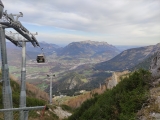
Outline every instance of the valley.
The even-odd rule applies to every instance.
[[[152,55],[160,49],[159,44],[150,46],[129,49],[121,52],[121,53],[115,48],[107,43],[100,43],[89,41],[83,42],[74,42],[63,48],[61,48],[53,44],[45,43],[41,43],[41,45],[44,49],[46,59],[46,63],[37,63],[36,59],[36,55],[41,54],[38,51],[39,48],[32,48],[28,47],[28,50],[26,55],[27,59],[26,70],[27,73],[26,78],[27,82],[32,84],[49,93],[49,88],[50,78],[46,74],[55,74],[55,77],[53,77],[53,95],[67,95],[71,96],[81,90],[85,90],[89,91],[96,88],[101,84],[104,84],[106,78],[111,76],[114,71],[120,71],[127,70],[133,68],[137,64],[146,59]],[[21,64],[20,48],[11,49],[11,46],[9,50],[8,49],[9,67],[10,73],[17,77],[20,81],[21,70]],[[76,54],[73,52],[72,48],[77,49]],[[16,59],[13,61],[12,59]]]
[[[88,67],[92,67],[92,63],[93,65],[95,61],[87,60],[89,59],[77,60],[63,60],[63,58],[59,58],[53,55],[49,55],[51,56],[46,57],[47,61],[46,63],[38,63],[34,60],[28,60],[26,65],[27,73],[26,78],[28,82],[38,86],[42,89],[44,90],[48,85],[48,83],[50,79],[48,77],[47,79],[47,74],[49,74],[51,73],[56,75],[56,79],[52,80],[54,81],[58,81],[59,80],[66,74],[73,71],[82,65],[86,65],[86,63]],[[14,75],[19,79],[20,79],[21,70],[21,66],[19,65],[15,66],[11,66],[9,67],[10,73]],[[87,75],[92,74],[87,71],[86,72],[85,74]],[[90,66],[88,65],[89,63],[90,65]]]
[[[58,89],[54,84],[58,84],[56,83],[65,77],[69,74],[76,71],[78,73],[76,74],[84,75],[84,79],[83,80],[85,84],[95,78],[94,77],[93,75],[96,74],[101,73],[98,71],[94,71],[93,68],[94,64],[95,64],[101,61],[98,60],[90,59],[65,60],[61,57],[59,58],[55,55],[51,55],[46,57],[47,61],[46,63],[38,63],[34,60],[27,60],[26,69],[26,78],[27,82],[28,82],[35,85],[39,87],[40,89],[45,90],[49,87],[50,78],[47,77],[47,74],[51,74],[51,73],[56,75],[56,77],[53,77],[53,82],[53,86]],[[17,64],[16,66],[10,65],[9,68],[10,73],[17,77],[20,81],[21,69],[21,68],[20,64]],[[20,63],[20,61],[18,62]]]
[[[35,85],[41,89],[47,91],[48,91],[50,78],[47,77],[47,74],[54,74],[57,76],[53,78],[53,91],[54,91],[58,92],[54,94],[59,94],[60,91],[63,95],[64,90],[57,87],[62,82],[66,81],[71,79],[75,77],[75,82],[76,81],[80,79],[81,80],[75,84],[77,84],[81,83],[78,88],[79,89],[73,90],[76,91],[80,89],[85,89],[90,90],[94,88],[99,86],[99,84],[103,82],[106,77],[110,75],[110,71],[109,70],[108,74],[104,75],[103,80],[98,81],[96,82],[97,77],[95,77],[95,75],[100,73],[101,75],[101,71],[94,71],[93,66],[97,63],[102,62],[108,60],[112,58],[119,53],[117,49],[113,46],[108,44],[109,43],[102,42],[86,41],[84,42],[74,42],[63,48],[61,48],[53,44],[45,43],[46,42],[40,43],[41,45],[44,49],[44,54],[46,58],[46,62],[44,63],[37,63],[36,58],[37,55],[41,52],[38,48],[34,48],[28,45],[26,57],[27,58],[26,65],[26,78],[27,82],[28,82]],[[21,69],[21,48],[17,48],[12,45],[13,44],[7,43],[9,49],[8,50],[9,67],[10,73],[17,77],[20,81]],[[78,85],[66,84],[68,85],[64,85],[67,89],[72,88],[74,88]],[[74,48],[78,49],[77,54],[73,54],[72,52],[72,48]],[[69,75],[74,72],[76,72],[75,76]],[[83,76],[83,78],[82,79],[76,76]],[[65,80],[66,76],[68,76],[67,79],[66,78]],[[66,89],[65,92],[66,94]]]

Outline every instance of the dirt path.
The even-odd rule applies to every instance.
[[[66,111],[62,110],[62,108],[61,107],[57,107],[54,111],[59,118],[62,119],[67,118],[72,115],[72,114]]]

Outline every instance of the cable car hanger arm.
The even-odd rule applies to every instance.
[[[20,14],[7,14],[7,11],[6,11],[4,12],[3,13],[3,18],[5,18],[5,21],[8,21],[6,22],[0,22],[0,24],[5,25],[8,27],[14,28],[17,32],[18,32],[29,41],[31,42],[34,47],[39,46],[39,44],[35,37],[30,33],[29,32],[21,23],[22,22],[18,21],[19,16],[20,17],[23,17],[23,13],[21,11]],[[14,16],[17,16],[15,21]]]

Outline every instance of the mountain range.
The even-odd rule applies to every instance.
[[[122,52],[113,58],[111,60],[96,64],[94,68],[95,70],[110,71],[121,71],[132,68],[133,67],[144,60],[152,55],[158,51],[160,51],[160,43],[159,43],[155,45],[152,45],[144,47],[134,48],[126,50]]]
[[[43,54],[43,53],[48,56],[49,55],[51,55],[55,53],[58,57],[63,57],[63,59],[72,59],[74,57],[73,59],[77,58],[89,58],[87,59],[93,58],[94,60],[94,58],[102,60],[102,61],[111,59],[112,58],[121,52],[115,47],[116,46],[110,45],[106,42],[98,42],[87,40],[88,41],[77,42],[73,42],[69,44],[63,48],[58,46],[58,45],[53,44],[44,42],[40,42],[40,47],[33,47],[31,44],[27,43],[26,50],[29,55],[29,59],[35,59],[37,54]],[[13,53],[15,49],[16,51],[15,53],[18,53],[17,51],[18,49],[20,54],[21,51],[20,48],[14,46],[12,43],[8,42],[7,43],[7,47],[9,52],[12,51]],[[15,55],[15,56],[17,59],[16,54]]]
[[[121,52],[114,46],[110,45],[106,42],[97,42],[87,40],[89,41],[73,42],[69,44],[63,48],[56,45],[43,42],[39,44],[43,49],[48,61],[50,61],[43,65],[43,70],[41,69],[42,65],[36,64],[35,59],[36,61],[36,56],[42,52],[40,48],[36,48],[32,47],[29,43],[27,46],[27,58],[31,61],[28,61],[27,68],[27,78],[32,84],[36,83],[37,86],[42,86],[48,92],[48,83],[43,81],[45,79],[44,75],[48,74],[48,72],[54,72],[58,76],[57,81],[54,82],[54,91],[59,91],[65,93],[69,93],[73,90],[74,91],[82,89],[90,90],[98,87],[100,83],[104,83],[104,80],[111,75],[111,71],[121,71],[132,68],[138,64],[142,62],[154,54],[155,52],[160,50],[160,43],[154,45],[136,48],[128,49]],[[20,65],[21,61],[21,49],[17,48],[10,43],[7,43],[8,59],[12,66]],[[20,71],[20,67],[12,67],[11,71],[18,70],[14,74],[18,73]],[[44,77],[42,79],[42,72]],[[76,74],[72,73],[76,71]]]

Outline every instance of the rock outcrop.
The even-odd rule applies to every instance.
[[[153,79],[152,86],[153,84],[153,88],[151,88],[149,94],[150,94],[148,98],[147,103],[144,103],[140,111],[137,113],[138,117],[139,120],[160,120],[160,86],[159,88],[160,80],[160,52],[157,52],[156,56],[152,59],[150,67],[150,71],[152,75]]]
[[[156,78],[160,78],[160,52],[157,52],[157,53],[156,57],[153,58],[151,63],[150,70],[152,74],[153,78],[158,79]]]
[[[107,89],[111,89],[117,85],[120,81],[120,76],[121,78],[124,74],[125,75],[129,73],[129,71],[124,71],[122,72],[113,72],[112,77],[108,80],[107,85]]]

